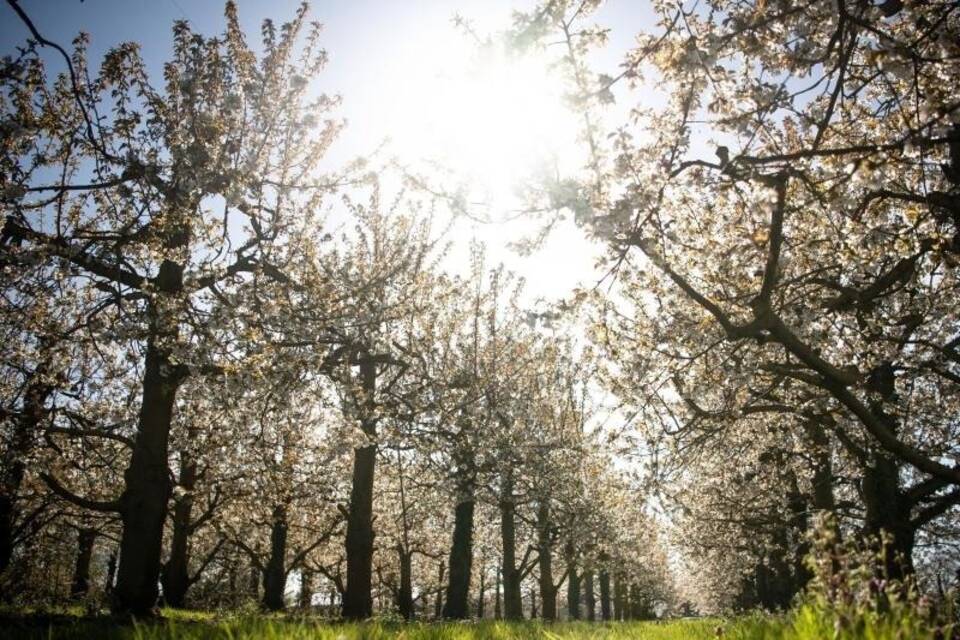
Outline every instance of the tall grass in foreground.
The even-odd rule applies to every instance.
[[[307,618],[256,616],[230,617],[217,619],[193,618],[184,614],[161,621],[131,625],[120,625],[108,619],[76,619],[73,623],[61,621],[49,627],[41,626],[0,628],[0,637],[53,640],[71,640],[83,638],[114,640],[409,640],[573,640],[577,639],[600,640],[783,640],[943,640],[957,637],[951,629],[936,629],[917,617],[896,617],[866,618],[853,625],[838,625],[831,613],[813,606],[806,606],[785,617],[754,615],[730,619],[702,619],[617,623],[559,623],[547,625],[536,622],[510,623],[503,622],[423,623],[372,622],[353,624],[339,624]]]

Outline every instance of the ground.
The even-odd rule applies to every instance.
[[[520,640],[524,639],[553,640],[711,640],[818,640],[822,638],[892,640],[951,637],[949,630],[946,636],[920,633],[910,624],[875,624],[862,620],[845,628],[802,609],[786,617],[755,615],[729,619],[711,618],[619,623],[568,623],[542,624],[538,622],[509,623],[488,621],[456,623],[405,623],[389,620],[372,621],[360,624],[335,623],[324,619],[290,615],[230,614],[222,616],[210,613],[165,611],[163,619],[147,623],[121,624],[109,617],[85,617],[74,612],[0,611],[0,639],[54,640],[96,639],[115,640],[307,640]]]

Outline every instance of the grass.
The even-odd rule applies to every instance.
[[[211,613],[165,611],[163,620],[124,625],[108,618],[80,617],[74,612],[46,613],[34,612],[0,618],[0,637],[33,640],[70,640],[84,638],[102,638],[106,640],[352,640],[572,640],[706,640],[720,637],[726,640],[817,640],[824,638],[843,640],[896,640],[934,638],[918,620],[864,619],[836,626],[833,619],[812,608],[802,608],[786,617],[753,615],[730,619],[695,619],[654,622],[603,623],[567,622],[544,624],[537,622],[510,623],[489,621],[456,623],[405,623],[390,621],[374,621],[358,624],[333,623],[319,618],[273,615],[231,614],[219,617]]]

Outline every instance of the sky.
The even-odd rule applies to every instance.
[[[551,154],[573,167],[582,163],[582,146],[575,141],[575,122],[540,94],[550,92],[509,65],[493,68],[491,77],[480,75],[499,97],[492,101],[464,96],[461,69],[475,60],[475,47],[469,37],[454,27],[453,17],[458,14],[470,21],[477,34],[489,34],[508,27],[512,10],[529,8],[528,0],[318,0],[311,3],[311,18],[324,24],[323,43],[331,58],[319,81],[320,91],[343,96],[341,115],[349,124],[328,158],[334,165],[369,153],[389,139],[388,149],[402,162],[420,160],[424,154],[460,162],[469,159],[462,171],[481,173],[503,193],[510,192],[503,182],[523,172],[526,159],[549,147]],[[108,49],[124,41],[137,41],[151,77],[160,80],[162,65],[171,52],[173,21],[186,18],[194,30],[209,36],[223,32],[223,0],[20,0],[42,35],[67,47],[79,30],[91,34],[90,61],[99,61]],[[528,300],[561,298],[581,283],[591,287],[603,273],[593,268],[602,248],[587,241],[571,221],[561,222],[540,249],[527,257],[516,254],[507,244],[535,231],[531,219],[506,221],[509,195],[497,195],[487,223],[461,219],[449,231],[455,270],[474,238],[487,244],[488,263],[501,262],[526,279]],[[649,25],[649,8],[635,0],[611,0],[595,19],[612,28],[610,47],[595,59],[598,69],[616,75],[616,68],[634,33]],[[239,16],[251,44],[258,41],[261,20],[269,17],[279,24],[293,17],[300,0],[238,0]],[[6,4],[0,6],[0,54],[11,52],[29,33]],[[484,120],[499,109],[519,114],[496,134],[484,128]],[[550,78],[543,78],[543,87],[552,87]]]

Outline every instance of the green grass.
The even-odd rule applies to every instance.
[[[132,625],[120,625],[107,618],[82,618],[71,612],[23,615],[0,619],[0,637],[50,640],[92,638],[111,640],[254,640],[513,640],[529,639],[550,640],[706,640],[720,637],[726,640],[816,640],[827,638],[842,640],[897,640],[934,638],[920,620],[867,618],[835,627],[834,619],[812,608],[803,608],[787,617],[753,615],[731,619],[697,619],[656,622],[606,623],[559,623],[546,625],[537,622],[511,623],[500,622],[428,623],[405,624],[391,621],[377,621],[359,624],[339,624],[317,619],[291,616],[243,615],[232,614],[221,617],[209,613],[165,611],[164,620]]]

